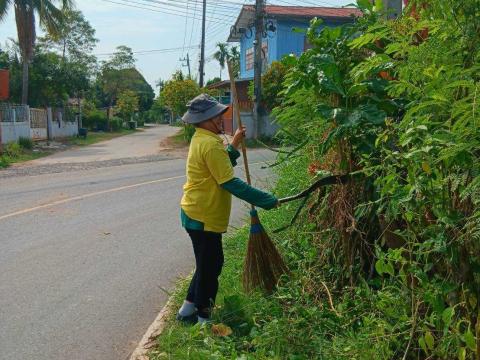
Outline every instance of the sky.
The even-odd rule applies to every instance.
[[[179,61],[189,55],[192,75],[198,76],[201,33],[201,24],[202,0],[76,0],[76,8],[82,11],[85,17],[96,30],[96,36],[99,42],[94,52],[100,60],[105,59],[120,45],[125,45],[133,49],[137,62],[137,67],[154,89],[158,79],[169,79],[174,72],[181,69],[184,73],[188,73],[185,61]],[[206,49],[205,79],[207,80],[219,75],[220,67],[212,57],[217,42],[225,42],[243,3],[253,3],[253,0],[207,0]],[[309,0],[275,0],[266,4],[282,5],[325,6],[340,6],[350,4],[354,0],[327,0],[323,1]],[[6,18],[0,25],[0,43],[2,47],[9,38],[17,38],[13,7]],[[221,76],[226,77],[226,69]]]

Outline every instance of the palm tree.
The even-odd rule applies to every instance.
[[[33,56],[34,47],[36,39],[35,23],[35,16],[37,15],[39,19],[41,27],[51,34],[55,34],[59,31],[63,18],[63,10],[71,8],[74,0],[0,0],[0,21],[4,20],[11,5],[14,7],[18,38],[23,67],[22,74],[22,104],[27,104],[28,98],[29,65]],[[61,8],[57,7],[57,3],[61,3]]]
[[[226,43],[218,43],[215,45],[219,48],[218,49],[213,55],[214,59],[215,59],[219,62],[220,66],[220,80],[222,75],[222,71],[225,67],[227,61],[229,57],[229,53],[228,46]]]
[[[233,46],[230,50],[229,57],[229,61],[231,62],[233,69],[234,76],[239,76],[240,70],[240,54],[237,46]]]

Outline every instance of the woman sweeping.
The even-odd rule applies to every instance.
[[[222,245],[222,234],[226,232],[228,226],[231,208],[231,194],[262,209],[271,209],[277,207],[278,199],[272,195],[254,188],[234,176],[233,168],[240,155],[238,149],[245,135],[245,128],[237,130],[231,144],[225,149],[222,138],[218,135],[223,133],[223,129],[221,115],[229,108],[208,95],[202,93],[187,104],[188,109],[182,119],[185,123],[194,125],[196,130],[191,142],[186,166],[187,178],[181,203],[181,220],[192,241],[196,264],[196,269],[190,284],[186,298],[177,315],[177,319],[181,321],[198,322],[202,324],[209,322],[218,289],[218,280],[224,261]]]

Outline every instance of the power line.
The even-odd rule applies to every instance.
[[[188,22],[188,8],[189,2],[187,2],[187,7],[185,15],[185,18],[184,33],[183,43],[182,48],[183,46],[182,52],[182,57],[181,55],[182,59],[184,54],[186,42],[187,24]]]
[[[188,2],[171,0],[168,2],[156,0],[138,0],[143,2],[139,4],[143,6],[147,6],[155,8],[163,8],[163,6],[178,8],[183,10],[187,8],[188,8]],[[217,14],[226,18],[232,18],[234,17],[230,15],[231,13],[231,9],[225,9],[226,13]],[[209,18],[221,20],[223,20],[218,18],[212,17]],[[130,1],[134,3],[136,2],[134,1]],[[155,5],[150,5],[153,3]],[[187,7],[184,6],[187,5]]]
[[[160,7],[152,8],[141,6],[131,5],[130,3],[136,3],[136,2],[129,0],[129,3],[122,2],[117,2],[120,1],[127,1],[125,0],[120,0],[116,1],[110,0],[100,0],[102,1],[111,3],[124,6],[146,10],[154,12],[162,13],[177,16],[184,17],[185,15],[184,13],[172,12],[176,10],[174,10],[168,9],[164,10]],[[216,19],[211,21],[217,23],[222,23],[228,25],[231,23],[227,22],[222,19]],[[161,9],[163,10],[157,10],[157,8]]]
[[[160,49],[144,50],[132,51],[133,54],[139,55],[143,55],[157,53],[161,53],[178,51],[183,49],[183,47],[177,47],[175,48],[168,48]],[[95,56],[111,56],[116,54],[119,52],[112,52],[110,53],[106,53],[92,54]],[[191,46],[189,47],[185,47],[185,49],[191,48],[192,49],[197,48],[197,46]]]

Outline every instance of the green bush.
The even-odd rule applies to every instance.
[[[33,147],[33,141],[31,138],[21,137],[18,140],[18,144],[24,149],[31,150]]]
[[[4,155],[14,158],[19,157],[22,153],[22,148],[19,144],[14,142],[7,143],[4,149]]]
[[[192,138],[195,133],[195,127],[191,125],[187,124],[184,124],[183,132],[184,140],[189,144]]]
[[[83,120],[83,126],[91,130],[98,131],[107,131],[108,129],[108,120],[107,115],[104,111],[96,110],[92,110]]]
[[[123,121],[121,118],[113,116],[110,120],[110,130],[114,132],[119,131],[122,129],[123,125]]]

